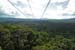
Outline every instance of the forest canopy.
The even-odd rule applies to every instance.
[[[40,31],[32,29],[35,27],[31,28],[29,26],[29,28],[24,26],[13,24],[0,24],[0,50],[75,50],[75,32],[70,32],[66,31],[64,32],[60,31],[62,32],[52,31],[49,32],[45,31],[41,31],[40,29]]]

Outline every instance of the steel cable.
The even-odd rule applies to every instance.
[[[25,16],[27,15],[25,14],[15,6],[14,5],[10,0],[7,1],[16,9],[22,14]],[[33,16],[34,16],[32,10],[31,6],[28,0],[27,0],[28,2],[29,8],[31,9],[32,15]]]
[[[49,0],[42,14],[41,18],[43,18],[44,15],[46,10],[47,10],[48,5],[50,4],[51,0]]]
[[[11,1],[8,0],[9,3],[17,10],[22,14],[25,16],[27,15],[25,14],[21,11],[15,6],[14,5]]]
[[[9,3],[14,7],[22,14],[25,16],[27,15],[25,14],[21,11],[15,6],[14,5],[11,1],[8,0]],[[43,12],[41,17],[42,19],[44,15],[46,10],[47,10],[47,8],[51,0],[49,0],[46,6],[46,7]],[[32,8],[30,4],[29,0],[27,0],[28,4],[29,7],[32,13],[32,16],[35,17],[33,13]]]
[[[33,12],[32,9],[31,5],[30,4],[29,0],[27,0],[28,4],[29,7],[32,13],[32,16],[35,17]]]

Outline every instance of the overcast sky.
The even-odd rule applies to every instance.
[[[50,0],[50,3],[49,0],[28,0],[29,2],[27,2],[27,0],[9,0],[14,6],[11,5],[8,1],[8,0],[0,0],[0,5],[4,11],[6,13],[11,15],[14,15],[15,14],[16,15],[15,18],[37,18],[37,19],[40,19],[40,18],[47,18],[47,19],[66,19],[66,18],[75,18],[75,0]],[[49,4],[43,16],[42,15],[49,1]],[[16,6],[14,7],[14,6]],[[16,8],[18,8],[16,9]],[[17,9],[19,9],[17,10]],[[16,8],[15,7],[16,7]],[[19,10],[19,11],[18,11]]]

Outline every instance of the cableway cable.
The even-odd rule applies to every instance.
[[[29,8],[30,8],[31,12],[33,17],[35,17],[33,12],[32,9],[31,4],[30,6],[30,2],[31,1],[27,0]]]
[[[44,15],[51,1],[52,0],[49,0],[42,14],[41,18],[43,18]]]

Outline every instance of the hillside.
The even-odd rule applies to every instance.
[[[68,19],[58,20],[50,19],[52,20],[40,19],[42,20],[38,19],[25,19],[11,18],[0,18],[0,50],[75,50],[75,19]]]
[[[49,31],[47,32],[52,31],[74,31],[75,27],[74,28],[75,24],[75,19],[63,19],[59,20],[53,19],[46,19],[48,20],[44,19],[24,19],[10,18],[0,18],[0,23],[5,24],[5,23],[8,24],[15,24],[23,26],[26,26],[34,29],[35,30],[39,30],[39,31],[43,30],[44,31]]]

